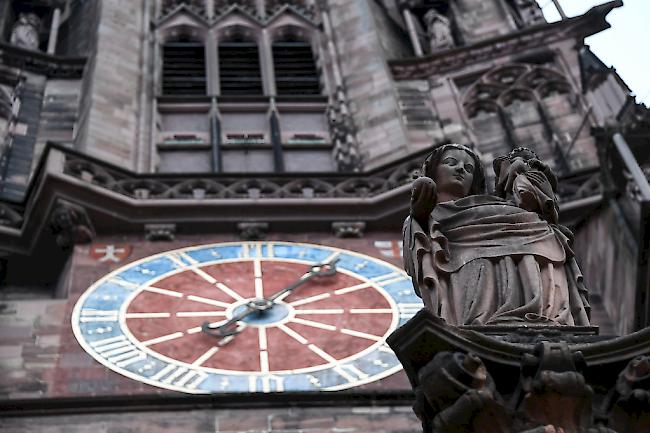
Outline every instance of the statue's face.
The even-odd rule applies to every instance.
[[[435,170],[434,179],[437,185],[438,192],[445,192],[450,195],[460,198],[468,196],[473,182],[475,167],[475,162],[472,156],[463,150],[451,148],[444,152]]]

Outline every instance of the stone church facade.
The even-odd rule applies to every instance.
[[[470,145],[480,154],[493,184],[492,159],[522,145],[533,149],[559,176],[560,222],[575,231],[574,249],[590,292],[593,321],[604,335],[625,335],[648,326],[650,319],[650,189],[649,114],[614,70],[604,65],[583,40],[609,27],[606,15],[623,2],[609,1],[579,16],[548,24],[535,0],[288,0],[188,0],[0,0],[0,402],[2,431],[319,432],[416,432],[421,425],[412,412],[412,387],[383,346],[387,335],[415,314],[421,304],[401,279],[401,226],[409,207],[410,184],[426,154],[439,145],[452,142]],[[315,300],[287,297],[287,318],[267,326],[249,321],[247,329],[215,341],[199,320],[178,332],[192,317],[240,315],[250,299],[269,299],[269,290],[283,290],[313,266],[339,262],[340,282]],[[322,298],[341,296],[340,304],[319,307]],[[196,291],[218,287],[224,299]],[[245,346],[245,335],[255,329],[260,338]],[[195,301],[183,310],[169,298]],[[173,263],[165,271],[156,259]],[[372,269],[391,269],[383,277]]]

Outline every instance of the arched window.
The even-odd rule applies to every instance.
[[[226,39],[221,41],[218,46],[219,66],[220,88],[222,95],[260,95],[264,94],[260,63],[258,44],[252,37],[243,31],[237,30]]]
[[[205,50],[203,43],[184,37],[180,37],[163,45],[162,95],[204,95],[207,93],[206,82],[206,73]]]
[[[585,116],[575,102],[575,97],[570,85],[559,70],[550,67],[527,64],[511,64],[499,67],[483,75],[466,93],[464,99],[464,107],[474,133],[478,140],[478,148],[482,153],[504,154],[508,147],[523,146],[531,148],[550,165],[560,169],[572,169],[596,164],[596,160],[589,160],[594,144],[587,130],[583,128]]]
[[[320,80],[310,43],[306,42],[293,34],[289,33],[273,43],[272,48],[275,75],[276,91],[278,95],[317,95],[321,94]]]

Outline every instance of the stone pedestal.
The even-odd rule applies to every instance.
[[[650,329],[622,337],[599,336],[595,327],[552,327],[548,326],[459,328],[450,326],[426,310],[422,310],[389,337],[388,342],[401,361],[416,394],[415,411],[426,433],[649,433],[650,428]]]

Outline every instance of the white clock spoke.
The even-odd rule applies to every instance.
[[[389,308],[384,308],[380,309],[350,309],[350,313],[353,314],[389,314],[393,312],[393,310]]]
[[[231,305],[230,304],[220,301],[213,299],[206,298],[193,295],[189,295],[186,299],[193,301],[221,307],[226,308],[227,308]]]
[[[308,344],[308,340],[306,339],[301,335],[295,331],[283,324],[279,325],[278,324],[278,329],[282,330],[285,333],[297,341],[302,344]]]
[[[183,297],[183,294],[179,292],[165,289],[158,288],[153,286],[147,286],[142,289],[145,291],[156,293],[172,297],[176,297],[181,298]]]
[[[194,327],[187,330],[185,332],[190,335],[193,334],[198,333],[202,331],[202,327],[200,326],[198,327]]]
[[[291,322],[300,324],[325,330],[334,331],[337,329],[336,326],[331,325],[309,320],[308,320],[295,317],[291,319]]]
[[[152,318],[166,318],[171,317],[171,313],[165,312],[146,312],[142,313],[126,313],[125,316],[126,319],[131,319]]]
[[[182,332],[176,332],[174,333],[173,333],[162,336],[141,342],[142,345],[147,346],[148,346],[175,339],[182,337],[185,334]]]
[[[289,303],[289,305],[293,306],[294,307],[317,301],[328,298],[332,295],[329,293],[323,293],[318,295],[317,295],[306,298],[300,299]]]
[[[358,331],[353,330],[344,328],[341,328],[340,331],[341,333],[366,339],[376,341],[383,341],[383,337]]]
[[[176,317],[226,317],[226,311],[184,311],[182,312],[176,312]]]
[[[263,298],[264,296],[261,261],[258,257],[253,260],[254,270],[254,278],[255,294],[256,298]]]
[[[219,347],[215,346],[213,346],[204,353],[192,363],[192,366],[194,366],[198,367],[202,365],[215,354],[219,351]]]
[[[314,315],[323,315],[340,314],[344,314],[345,310],[343,309],[327,309],[311,310],[295,309],[294,312],[295,314]]]
[[[270,369],[269,368],[269,364],[268,353],[266,350],[262,350],[261,352],[260,350],[260,371],[263,373],[268,373]]]
[[[370,287],[373,285],[373,282],[367,282],[359,284],[358,284],[335,290],[334,293],[336,295],[340,295],[352,292]]]
[[[240,295],[235,291],[224,284],[218,281],[215,285],[221,290],[228,295],[238,301],[241,301],[245,299],[245,298]]]
[[[178,265],[191,271],[212,285],[214,285],[229,296],[238,301],[244,300],[244,298],[227,286],[200,268],[200,263],[188,255],[183,253],[177,255],[190,264],[189,266],[172,254],[168,255],[167,257]]]
[[[268,341],[267,337],[266,328],[262,326],[258,328],[258,337],[260,350],[264,351],[267,350],[268,346]]]
[[[319,347],[314,344],[309,344],[307,347],[313,352],[329,363],[333,364],[337,364],[338,362],[339,361]]]

